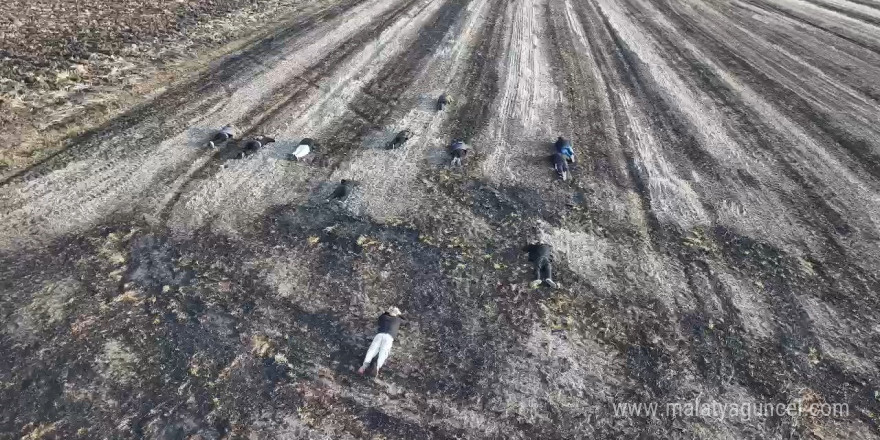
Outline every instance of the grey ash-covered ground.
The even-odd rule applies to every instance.
[[[694,438],[880,438],[880,315],[878,311],[880,207],[876,78],[880,76],[880,4],[871,0],[651,1],[565,0],[365,0],[337,2],[295,13],[271,34],[72,143],[56,155],[6,177],[0,188],[0,402],[0,438],[365,438]],[[848,414],[825,417],[806,413],[747,418],[702,416],[616,416],[613,404],[695,401],[728,403],[847,404]],[[379,382],[354,374],[382,310],[393,304],[403,309],[407,320]],[[245,159],[236,159],[236,142],[216,152],[203,148],[207,136],[228,122],[249,135],[270,134],[279,141]],[[531,289],[531,268],[520,248],[537,238],[555,246],[557,289]],[[547,157],[559,134],[570,136],[579,155],[571,182],[556,181]],[[463,169],[449,169],[445,145],[458,136],[474,148]],[[321,145],[305,163],[285,159],[303,137],[319,138]],[[343,177],[359,182],[351,197],[340,203],[325,200]],[[403,148],[387,152],[382,146],[404,127],[416,134]],[[455,98],[444,113],[433,108],[441,91]]]

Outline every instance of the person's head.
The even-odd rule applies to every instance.
[[[399,316],[401,313],[400,309],[394,306],[391,306],[387,311],[388,314],[394,317]]]
[[[346,185],[350,183],[350,180],[348,179],[341,179],[341,183],[342,185]]]

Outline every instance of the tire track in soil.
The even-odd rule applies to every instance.
[[[829,10],[847,17],[876,26],[880,26],[880,18],[871,16],[866,14],[836,6],[822,1],[810,0],[803,0],[806,2],[814,5],[823,9]]]
[[[799,201],[785,200],[813,230],[821,231],[827,244],[831,245],[840,257],[846,256],[846,252],[840,243],[840,238],[846,237],[854,231],[838,210],[829,205],[827,196],[820,194],[811,182],[810,176],[802,174],[801,169],[806,169],[788,152],[793,150],[778,147],[792,142],[786,134],[767,124],[750,105],[735,94],[726,83],[709,69],[700,67],[700,61],[691,58],[690,63],[695,67],[694,77],[703,82],[704,90],[729,111],[738,123],[735,131],[743,141],[755,146],[783,167],[783,173],[807,194]],[[678,28],[685,29],[685,35],[697,41],[709,50],[716,62],[738,77],[750,79],[749,85],[795,123],[823,146],[840,145],[850,157],[855,156],[854,163],[866,170],[871,176],[880,177],[880,162],[868,156],[870,146],[863,143],[853,145],[851,139],[809,103],[794,93],[778,93],[783,86],[752,66],[746,60],[716,39],[692,21],[672,12],[667,2],[659,2],[655,5],[667,16],[679,22]],[[875,233],[869,230],[862,230],[870,240],[878,240]],[[674,49],[685,59],[691,56],[678,49]],[[817,210],[824,222],[814,221]],[[825,151],[835,151],[834,147]]]
[[[569,22],[567,14],[572,13],[570,0],[563,2],[548,2],[546,6],[546,15],[554,22],[546,28],[552,42],[554,62],[560,67],[554,78],[557,82],[557,88],[565,94],[568,103],[567,110],[572,142],[577,146],[582,162],[588,160],[592,162],[593,175],[624,190],[631,188],[631,182],[626,174],[626,160],[621,153],[618,140],[615,136],[611,106],[606,94],[607,90],[598,70],[594,70],[595,63],[589,53],[590,49],[589,43],[583,39],[582,30],[575,28],[579,24]],[[575,42],[582,42],[580,47]]]
[[[807,33],[796,40],[790,37],[783,26],[769,25],[766,21],[767,10],[756,8],[746,14],[742,9],[717,11],[713,9],[701,9],[707,16],[703,23],[715,21],[716,39],[724,41],[747,41],[749,46],[738,45],[730,46],[744,57],[750,59],[754,66],[775,77],[789,89],[805,98],[825,107],[829,113],[849,114],[853,132],[874,133],[872,122],[880,116],[874,78],[879,73],[880,58],[877,54],[847,50],[853,48],[843,45],[839,50],[816,52],[816,46],[833,45],[836,50],[840,42],[833,39],[824,39],[823,33]],[[791,19],[783,18],[782,23],[792,25],[787,29],[799,29],[803,26],[789,23]],[[778,14],[771,14],[774,19],[779,19]]]
[[[142,168],[154,152],[149,148],[130,148],[131,145],[143,145],[157,138],[149,134],[166,135],[169,131],[161,128],[171,126],[178,130],[193,123],[192,117],[204,109],[204,102],[215,98],[210,96],[195,102],[190,102],[191,95],[184,91],[182,95],[173,97],[189,107],[175,109],[186,118],[173,119],[170,124],[166,124],[159,114],[166,108],[151,104],[146,107],[150,117],[143,117],[138,121],[130,121],[132,125],[136,123],[151,128],[146,135],[140,132],[134,133],[130,130],[119,134],[115,132],[101,133],[97,144],[105,149],[91,152],[91,163],[100,163],[97,169],[90,170],[90,180],[98,180],[99,188],[89,187],[83,198],[65,202],[70,206],[56,204],[37,219],[30,219],[31,226],[36,225],[38,220],[45,223],[46,214],[56,217],[60,211],[74,209],[78,211],[72,218],[88,219],[95,214],[88,209],[95,209],[95,200],[99,198],[106,199],[104,191],[109,190],[122,191],[123,186],[144,185],[130,180],[130,174],[134,171],[131,167],[140,164]],[[45,195],[67,188],[66,183],[76,183],[78,175],[66,169],[67,172],[37,186],[31,185],[27,186],[29,199],[44,198]],[[191,164],[184,160],[163,169],[158,169],[154,166],[155,175],[150,175],[151,182],[148,186],[157,186],[172,181],[187,167],[199,168],[198,164]],[[251,79],[260,74],[263,67],[259,66],[244,75]],[[302,32],[296,32],[297,37],[318,28],[303,26]],[[210,161],[213,153],[199,154],[202,161]],[[131,206],[127,208],[132,210],[143,200],[132,200]],[[113,213],[103,207],[97,207],[105,216]],[[114,144],[108,146],[105,139],[116,136]],[[186,143],[196,143],[202,149],[202,141],[190,139]],[[100,173],[109,174],[106,179],[96,179]],[[117,164],[126,165],[123,170],[115,169]],[[16,208],[12,203],[7,203],[13,212]],[[245,50],[245,54],[256,56],[253,52]],[[35,204],[31,201],[22,200],[23,203]],[[196,155],[193,151],[183,154]],[[332,40],[328,40],[328,44],[333,44]],[[191,138],[195,133],[188,133]],[[279,98],[286,98],[281,94]],[[258,54],[262,57],[267,54]]]
[[[848,2],[880,11],[880,4],[874,3],[873,3],[869,0],[848,0]]]
[[[728,133],[736,139],[738,144],[754,146],[774,159],[773,163],[782,167],[784,175],[796,183],[797,187],[806,191],[806,197],[796,201],[790,198],[793,194],[781,192],[779,200],[799,215],[800,220],[804,221],[814,229],[822,231],[828,244],[833,245],[839,252],[843,252],[835,237],[828,232],[829,227],[841,235],[853,230],[832,207],[820,196],[809,182],[808,176],[802,175],[791,158],[782,153],[776,145],[784,145],[788,143],[784,134],[767,124],[720,78],[715,75],[708,66],[673,42],[674,35],[670,35],[651,19],[642,16],[640,22],[667,52],[666,57],[681,60],[676,70],[702,92],[709,96],[716,107],[722,109],[726,117]],[[748,184],[766,183],[752,176],[747,176],[742,180]],[[817,211],[827,222],[814,222],[814,216]],[[642,10],[639,6],[630,4],[631,10]],[[766,160],[767,156],[762,155],[756,160]],[[778,185],[772,185],[771,190]]]
[[[558,118],[560,93],[556,90],[551,67],[545,55],[549,50],[543,47],[547,18],[543,16],[545,0],[514,0],[505,11],[503,30],[505,37],[500,48],[507,55],[497,57],[500,84],[498,94],[492,105],[496,108],[496,114],[478,141],[484,145],[480,156],[471,161],[471,167],[479,169],[484,177],[499,183],[539,187],[557,203],[566,204],[570,185],[559,185],[554,181],[550,158],[552,142],[560,132]]]
[[[597,47],[616,48],[614,42],[607,33],[603,34],[586,14],[590,12],[597,14],[595,6],[582,0],[578,2],[579,8],[572,8],[572,12],[577,18],[581,29],[572,29],[585,35],[589,55],[597,70],[597,79],[601,79],[604,89],[596,92],[607,97],[612,126],[615,132],[608,138],[617,140],[614,145],[626,164],[626,178],[639,197],[642,211],[646,219],[649,236],[654,236],[652,232],[660,232],[662,228],[660,221],[652,208],[650,191],[647,182],[648,176],[636,158],[636,148],[631,144],[634,135],[627,119],[626,109],[620,95],[616,92],[618,84],[629,89],[634,89],[636,84],[630,73],[631,67],[626,63],[622,53],[607,54],[602,52]],[[651,238],[655,244],[660,241],[656,238]],[[578,102],[576,96],[572,102]]]
[[[638,67],[639,61],[612,27],[596,3],[590,1],[580,1],[574,10],[583,28],[592,56],[604,80],[617,132],[621,154],[626,160],[628,175],[634,189],[639,196],[646,221],[650,246],[649,251],[676,254],[683,234],[675,225],[662,222],[655,211],[653,197],[649,184],[650,176],[638,159],[638,137],[632,132],[638,128],[632,106],[626,103],[627,93],[631,95],[662,121],[668,117],[650,104],[644,101],[649,92]],[[647,385],[654,397],[661,397],[670,391],[668,380],[661,372],[675,367],[679,362],[656,342],[655,336],[665,334],[666,322],[672,322],[672,316],[662,303],[656,302],[649,306],[642,304],[627,306],[626,301],[615,305],[622,316],[629,307],[647,307],[656,313],[649,321],[628,329],[624,338],[608,340],[625,356],[628,374],[633,380]],[[642,428],[647,432],[650,427],[645,421]]]
[[[777,155],[782,154],[770,146],[780,144],[782,133],[777,133],[749,111],[746,103],[740,100],[716,77],[702,67],[699,61],[681,51],[667,39],[665,47],[676,53],[670,54],[685,59],[694,78],[703,78],[702,89],[732,112],[747,120],[737,129],[742,130],[748,127],[748,132],[757,144]],[[804,310],[794,292],[800,288],[790,284],[791,274],[787,276],[763,275],[771,278],[776,294],[772,303],[776,317],[785,317],[786,328],[793,330],[789,337],[799,342],[803,347],[820,347],[820,341],[815,331],[808,325],[810,318]],[[722,343],[721,347],[726,357],[740,375],[745,375],[756,389],[760,390],[767,397],[785,397],[787,384],[768,377],[752,375],[752,360],[747,347],[733,351]],[[863,383],[863,378],[844,372],[839,368],[835,371],[823,371],[819,380],[807,375],[802,376],[803,381],[810,384],[825,396],[835,396],[836,401],[865,406],[867,400],[862,397],[853,397],[828,384]],[[692,268],[710,279],[717,292],[716,296],[725,303],[724,310],[736,311],[728,296],[720,289],[721,283],[699,256],[692,255],[685,247],[676,253],[683,266]],[[787,360],[787,371],[800,371],[803,361],[791,351],[780,347],[776,357]],[[811,192],[806,179],[796,172],[782,157],[779,161],[787,165],[786,171],[796,174],[793,178],[808,190],[807,203],[824,203],[823,199]],[[691,348],[698,365],[708,355],[716,352],[712,340]],[[803,206],[797,205],[797,209],[814,229],[827,230],[824,224],[816,224],[808,213],[822,206]],[[736,333],[743,334],[742,325],[734,313],[727,312],[727,323],[735,323],[731,328],[741,327]],[[689,272],[688,278],[695,296],[699,298],[701,290],[693,284],[694,272]],[[659,36],[660,32],[643,20],[643,25],[648,26],[652,35]],[[833,210],[828,222],[840,228],[835,221],[837,212]],[[742,265],[743,261],[726,261],[729,268]],[[762,243],[751,243],[748,248],[760,247],[773,249]],[[840,252],[844,252],[842,247],[832,238],[828,239]],[[772,143],[764,133],[773,133],[776,138]],[[868,273],[850,273],[854,277],[865,277]],[[710,374],[712,369],[697,369],[704,374]],[[781,254],[780,250],[769,250],[764,253]],[[696,321],[694,331],[705,325]],[[683,321],[685,331],[689,330],[687,321]],[[871,423],[870,418],[862,417],[863,422]],[[846,260],[846,253],[840,253],[839,257]],[[749,240],[744,238],[733,238],[737,241]],[[737,252],[729,249],[727,255]],[[725,231],[726,236],[736,235]],[[717,237],[718,242],[722,242],[722,237]],[[858,303],[849,305],[859,307]]]
[[[662,246],[665,239],[664,229],[675,229],[674,224],[664,224],[658,214],[656,209],[667,209],[666,200],[660,197],[665,189],[660,182],[657,186],[651,184],[652,180],[664,179],[677,188],[683,183],[658,163],[650,164],[655,159],[657,143],[643,125],[647,116],[640,115],[641,110],[634,106],[633,100],[647,108],[649,113],[663,121],[667,118],[647,98],[649,93],[638,67],[640,63],[636,55],[629,50],[626,44],[614,30],[597,4],[588,0],[580,0],[575,11],[590,44],[591,55],[599,69],[606,87],[605,93],[609,98],[622,154],[626,161],[628,176],[641,200],[649,235],[654,246]],[[693,221],[704,222],[707,211],[700,200],[691,200],[685,187],[685,192],[675,196],[673,207],[680,211],[676,217],[683,215],[678,223],[687,225]],[[639,143],[644,143],[644,148],[639,148]]]
[[[456,77],[462,78],[461,89],[456,89],[455,97],[462,96],[453,105],[447,108],[447,112],[451,112],[449,119],[455,121],[461,120],[461,125],[451,122],[452,129],[456,136],[469,140],[483,129],[491,116],[491,105],[497,92],[497,73],[495,69],[496,63],[490,61],[503,39],[503,11],[506,7],[504,0],[491,0],[487,6],[486,20],[478,29],[473,39],[478,43],[463,66],[461,75]],[[460,347],[456,342],[438,347],[435,355],[430,358],[440,363],[462,358],[460,353],[470,353],[471,362],[463,365],[456,362],[456,375],[469,378],[461,383],[450,381],[443,375],[429,377],[418,380],[395,378],[408,390],[425,393],[439,393],[457,402],[466,401],[478,392],[476,386],[482,379],[487,379],[485,373],[493,363],[491,352],[479,353],[474,352],[465,345]],[[461,328],[463,324],[457,317],[467,313],[457,306],[455,301],[446,298],[447,307],[458,313],[452,313],[441,322],[436,322],[437,317],[421,324],[437,326],[436,330],[442,334],[452,328]],[[483,347],[494,346],[499,340],[491,339],[482,344]],[[455,285],[447,288],[455,292]],[[453,65],[454,70],[459,68]]]
[[[760,226],[744,215],[748,207],[760,212],[771,222],[786,225],[791,224],[783,214],[768,208],[776,205],[765,194],[753,188],[756,181],[745,170],[766,169],[765,164],[750,158],[749,152],[741,149],[729,127],[728,121],[720,114],[723,109],[711,100],[706,91],[698,87],[699,81],[692,78],[686,62],[675,51],[676,42],[664,38],[654,25],[654,17],[636,11],[652,11],[650,5],[637,5],[630,1],[626,18],[610,9],[607,12],[615,27],[619,26],[624,39],[632,37],[633,32],[644,35],[634,39],[636,57],[644,57],[637,67],[652,104],[643,104],[643,108],[656,109],[658,115],[650,117],[654,121],[661,121],[653,131],[662,141],[663,149],[669,152],[663,159],[675,162],[678,175],[694,177],[687,178],[705,210],[711,213],[714,221],[735,224],[751,232]],[[689,159],[691,163],[675,159],[676,156]],[[621,24],[621,19],[630,22]]]
[[[862,167],[875,178],[880,178],[880,156],[872,152],[873,146],[871,142],[852,135],[833,121],[832,116],[817,107],[796,93],[777,93],[780,88],[787,89],[789,88],[773,79],[766,73],[754,67],[748,60],[691,20],[687,20],[689,25],[686,29],[688,34],[701,37],[701,43],[712,47],[712,54],[724,54],[718,60],[725,68],[739,77],[753,79],[748,83],[764,96],[769,97],[778,109],[808,130],[811,135],[827,144],[836,144],[841,147]],[[836,151],[835,147],[828,151]]]
[[[492,114],[492,105],[499,91],[498,85],[499,77],[496,64],[491,56],[497,54],[503,37],[502,28],[498,26],[499,22],[499,16],[503,16],[502,5],[496,0],[491,4],[488,23],[483,26],[475,38],[478,43],[471,55],[470,61],[464,70],[461,88],[464,104],[451,107],[450,124],[452,128],[452,137],[461,139],[471,144],[478,134],[487,127]]]
[[[661,224],[651,206],[652,202],[644,171],[637,161],[633,139],[626,109],[620,91],[627,87],[637,93],[640,79],[625,53],[626,49],[609,28],[594,24],[593,20],[600,16],[594,5],[580,1],[575,8],[567,2],[548,9],[548,16],[556,16],[552,37],[558,43],[556,59],[563,67],[559,81],[568,98],[569,110],[578,121],[591,121],[588,126],[574,124],[575,133],[584,140],[578,144],[589,145],[589,153],[611,163],[597,170],[596,174],[615,184],[619,190],[636,194],[640,202],[637,208],[646,220],[652,251],[676,252],[671,240],[679,239],[673,228]],[[661,371],[672,367],[674,360],[654,341],[669,320],[664,305],[655,299],[640,299],[638,305],[625,300],[611,304],[612,310],[602,312],[612,316],[623,316],[635,309],[647,309],[661,312],[659,316],[635,326],[626,326],[625,336],[606,334],[600,339],[626,359],[627,373],[632,379],[646,384],[654,395],[661,396],[668,392],[668,385]],[[637,422],[642,432],[653,432],[657,429],[650,424]],[[623,394],[619,398],[641,399],[641,395]],[[566,277],[573,279],[579,278],[584,274],[572,274]],[[630,236],[631,231],[619,232],[620,237]],[[615,231],[615,226],[602,222],[605,227]],[[591,307],[603,308],[610,305],[590,304]],[[581,42],[582,50],[574,49],[577,41]],[[641,247],[624,239],[628,246]],[[585,290],[594,290],[588,281]],[[590,206],[591,212],[602,208]],[[666,428],[672,427],[667,420]],[[638,242],[638,237],[630,237]]]
[[[633,366],[639,371],[636,374],[640,377],[654,378],[655,381],[661,380],[658,372],[663,366],[669,363],[669,359],[661,352],[652,348],[653,344],[650,343],[652,336],[649,331],[640,331],[632,340],[641,341],[641,343],[634,346],[638,348],[634,355],[637,359],[633,361],[636,365]],[[632,346],[623,344],[619,340],[610,342],[615,346],[623,353],[629,353]],[[665,388],[661,382],[660,384],[650,384],[660,393]],[[523,210],[529,211],[535,207],[530,207],[526,208],[516,209],[517,213]],[[448,190],[455,192],[458,189],[454,186]],[[510,188],[506,188],[504,194],[509,193]],[[481,213],[475,210],[474,213],[481,216]],[[568,272],[563,268],[561,273]],[[573,278],[571,273],[565,275],[567,275]],[[490,215],[487,219],[492,220]],[[471,193],[470,189],[466,192]],[[509,231],[513,235],[513,231]],[[509,238],[515,240],[517,238]],[[645,362],[637,360],[640,359]]]
[[[374,40],[417,4],[420,0],[407,0],[377,22],[354,35],[329,52],[326,56],[307,68],[293,80],[270,94],[279,98],[261,104],[239,127],[248,127],[239,138],[246,139],[263,133],[263,129],[295,105],[306,99],[315,87],[320,89],[320,81],[332,75],[338,65],[354,57],[357,53]],[[158,214],[161,223],[166,224],[174,208],[184,193],[190,189],[192,183],[209,179],[220,170],[220,164],[237,156],[239,149],[239,142],[234,142],[224,148],[223,152],[214,155],[185,176],[185,180],[167,201],[162,204]],[[324,101],[332,97],[323,97]]]
[[[302,110],[292,123],[285,123],[281,120],[271,121],[269,125],[277,128],[276,137],[292,139],[307,135],[322,140],[322,145],[308,161],[312,165],[284,164],[268,157],[277,156],[282,147],[272,148],[244,162],[232,164],[231,168],[215,175],[211,185],[202,185],[185,197],[186,205],[174,210],[184,226],[211,220],[217,227],[231,227],[248,222],[248,218],[275,204],[287,204],[294,200],[305,202],[307,198],[316,200],[324,189],[327,177],[333,174],[339,164],[348,162],[349,158],[342,158],[332,166],[327,166],[334,157],[328,153],[325,134],[333,128],[340,118],[348,115],[347,105],[369,84],[392,63],[399,59],[404,50],[420,38],[448,4],[441,1],[422,1],[422,6],[418,6],[381,35],[376,45],[372,45],[343,66],[335,66],[341,73],[322,86],[324,95],[333,95],[329,98],[319,99],[320,104],[290,111]],[[275,165],[264,167],[267,160]],[[243,216],[237,212],[251,212]],[[296,187],[287,191],[279,189]],[[223,190],[216,188],[221,183]]]
[[[643,179],[647,177],[631,149],[622,144],[631,135],[619,95],[620,87],[612,85],[614,79],[610,76],[609,65],[603,58],[601,49],[611,43],[599,43],[601,37],[592,35],[584,23],[586,6],[582,3],[576,8],[572,1],[548,4],[547,16],[552,17],[548,32],[553,44],[553,58],[559,70],[554,77],[566,97],[566,111],[578,148],[583,150],[579,162],[592,161],[592,174],[581,177],[596,181],[589,184],[587,195],[576,194],[575,201],[579,197],[606,230],[615,231],[621,236],[629,236],[636,231],[645,232],[643,225],[649,222],[651,230],[659,230],[660,224],[649,205],[649,191]],[[607,189],[609,182],[616,190]]]
[[[770,12],[774,12],[778,14],[809,26],[821,31],[835,36],[861,48],[870,51],[876,55],[880,55],[880,47],[875,46],[865,42],[860,41],[853,37],[846,35],[839,31],[827,28],[818,23],[803,16],[777,6],[766,3],[761,3],[751,0],[737,0],[750,6]]]
[[[747,30],[754,35],[766,35],[760,39],[765,46],[775,45],[774,49],[783,53],[785,57],[797,60],[801,67],[811,70],[818,79],[824,79],[828,87],[839,89],[841,93],[849,94],[867,108],[876,108],[880,100],[880,89],[874,80],[880,64],[880,55],[853,44],[849,43],[830,33],[819,31],[815,28],[793,18],[778,14],[771,10],[755,7],[750,4],[743,3],[734,8],[720,10],[715,14],[727,13],[731,21],[739,23],[739,29]],[[816,53],[815,47],[833,47],[835,50]],[[792,33],[797,30],[802,32],[793,38]],[[825,105],[834,104],[826,100]]]
[[[0,180],[0,187],[19,181],[27,181],[64,167],[73,160],[86,158],[93,150],[101,145],[103,140],[118,133],[122,133],[138,125],[152,125],[158,128],[149,132],[146,137],[139,139],[130,145],[152,145],[187,127],[192,119],[206,112],[215,105],[214,98],[219,95],[229,95],[228,86],[236,77],[241,77],[243,72],[252,72],[243,76],[251,77],[262,68],[255,68],[253,60],[262,59],[300,37],[315,29],[318,25],[333,20],[369,0],[353,0],[346,3],[334,5],[311,14],[299,17],[272,34],[240,52],[223,58],[197,77],[175,86],[154,99],[130,110],[100,126],[90,130],[67,141],[67,146],[49,155],[40,161]],[[169,109],[175,109],[180,116],[177,124],[169,125],[164,115]],[[194,107],[187,107],[194,97],[200,97],[200,104]]]
[[[463,121],[462,125],[451,123],[454,136],[469,140],[486,124],[491,116],[491,102],[497,92],[497,75],[494,69],[495,63],[490,61],[502,37],[501,29],[498,25],[505,5],[503,0],[490,0],[485,14],[486,20],[478,29],[473,39],[477,44],[462,67],[455,66],[451,69],[462,69],[458,77],[463,79],[460,91],[456,95],[456,102],[446,110],[450,121]],[[463,381],[450,381],[446,375],[429,374],[418,380],[399,378],[399,382],[409,390],[422,393],[439,393],[456,402],[466,401],[478,392],[478,383],[492,364],[492,356],[487,352],[475,352],[467,343],[454,340],[449,334],[450,343],[438,347],[431,357],[437,363],[455,364],[456,375],[467,379]],[[421,323],[441,335],[464,326],[460,319],[466,313],[449,295],[443,295],[448,314],[433,317]],[[429,299],[429,295],[422,294],[412,301],[436,302],[438,299]],[[468,354],[470,361],[462,364],[462,354]],[[492,345],[488,341],[479,346],[486,347]],[[455,286],[447,286],[448,290],[455,291]]]
[[[426,169],[429,175],[440,165],[445,166],[447,158],[446,146],[451,132],[450,119],[463,104],[478,97],[462,89],[462,72],[466,69],[476,46],[475,34],[482,32],[487,14],[495,14],[495,2],[488,0],[471,1],[453,20],[454,24],[445,34],[440,48],[436,49],[419,73],[419,77],[402,96],[403,108],[410,108],[406,114],[394,119],[393,127],[412,129],[414,135],[403,149],[383,154],[374,154],[375,150],[367,149],[359,151],[342,167],[333,172],[331,180],[336,182],[340,178],[346,178],[361,182],[358,200],[348,206],[352,211],[378,219],[392,219],[418,211],[418,206],[425,197],[424,187],[416,182],[416,177]],[[436,111],[435,100],[441,93],[446,93],[456,101],[443,111]],[[399,188],[409,188],[409,192],[401,193]]]
[[[745,376],[750,381],[749,387],[761,392],[768,399],[787,399],[791,394],[791,373],[795,374],[800,383],[807,384],[829,401],[846,403],[854,408],[868,408],[872,407],[870,387],[861,384],[867,384],[871,381],[852,371],[847,371],[831,359],[823,359],[823,367],[816,369],[808,365],[803,355],[809,348],[822,347],[822,339],[809,314],[804,307],[804,297],[824,298],[834,295],[835,287],[828,283],[815,283],[799,276],[794,257],[768,244],[745,237],[717,226],[713,232],[716,242],[722,246],[721,261],[728,267],[737,267],[749,274],[750,278],[759,280],[767,293],[766,298],[783,334],[768,346],[756,345],[752,347],[743,340],[743,350],[739,353],[730,353],[729,357],[739,376]],[[785,371],[789,374],[781,378],[774,374],[764,374],[753,367],[759,362],[766,362],[771,359],[773,371]],[[877,432],[877,426],[867,414],[857,410],[857,417]],[[776,267],[763,264],[767,260],[779,262]],[[765,260],[756,260],[752,255],[761,255]],[[714,280],[714,274],[708,269],[707,275]]]
[[[446,0],[432,20],[419,34],[416,41],[412,45],[413,49],[398,55],[385,66],[376,76],[363,87],[360,92],[348,105],[346,113],[342,118],[327,130],[326,140],[322,145],[322,154],[328,155],[328,167],[331,173],[350,157],[353,151],[361,147],[364,140],[372,131],[381,129],[383,125],[391,120],[395,111],[395,106],[416,80],[418,72],[422,71],[442,41],[444,36],[462,13],[471,0]]]
[[[821,210],[828,223],[833,226],[833,230],[839,234],[844,240],[853,230],[842,217],[839,208],[832,208],[827,200],[832,200],[835,198],[834,193],[838,191],[842,191],[846,193],[847,189],[840,189],[839,185],[837,189],[833,190],[825,188],[819,189],[808,183],[811,180],[802,176],[794,175],[793,180],[797,183],[796,187],[802,187],[807,189],[808,193],[806,198],[816,203],[818,203],[827,208]],[[751,132],[754,127],[760,127],[766,125],[766,121],[761,120],[771,118],[770,116],[765,115],[761,118],[756,117],[754,123],[745,123],[738,125],[733,125],[730,131],[736,135],[741,135],[743,131]],[[712,73],[708,71],[709,66],[704,66],[697,61],[698,65],[695,70],[692,76],[697,79],[697,83],[704,80],[708,77],[712,76]],[[771,136],[773,142],[779,145],[789,145],[792,141],[792,136],[783,134]],[[810,169],[804,167],[803,164],[795,165],[796,158],[786,157],[787,165],[790,169],[796,166],[800,169]],[[796,212],[800,212],[802,218],[807,218],[814,214],[810,209],[797,208]],[[681,44],[670,44],[676,38],[671,38],[666,46],[669,47],[668,51],[672,52],[672,57],[675,58],[676,46],[681,46]],[[754,134],[750,136],[740,137],[740,139],[747,139],[749,143],[754,143],[756,138]],[[783,149],[776,147],[775,149],[777,153],[783,151],[789,151],[796,152],[798,148]],[[735,103],[727,106],[736,109],[727,111],[739,112],[740,105]],[[772,128],[767,128],[766,133],[778,133],[779,127]],[[825,241],[831,241],[836,249],[841,250],[840,246],[832,240]],[[876,235],[869,230],[865,233],[870,237]],[[763,158],[767,159],[766,153],[759,153]],[[757,148],[750,149],[753,154],[755,150],[759,151],[762,149]],[[705,90],[712,90],[714,86],[705,87]],[[761,141],[766,145],[772,145],[767,141]],[[812,143],[809,141],[802,141],[807,145]],[[824,194],[818,194],[819,190],[824,190]],[[772,182],[776,179],[773,177],[768,177]],[[788,122],[789,130],[793,125]],[[831,237],[826,232],[824,237]],[[773,94],[768,94],[765,96],[776,96]],[[868,218],[868,225],[872,221]],[[667,5],[667,3],[662,3],[659,5]],[[828,184],[833,186],[833,181]],[[721,88],[727,88],[723,84]],[[850,208],[855,207],[851,203]],[[826,228],[818,228],[824,231]],[[790,201],[785,203],[790,205]],[[801,128],[795,128],[796,131]],[[720,99],[716,95],[716,99]],[[676,37],[680,40],[681,37]],[[647,21],[654,21],[652,19]],[[734,99],[739,100],[739,98]]]

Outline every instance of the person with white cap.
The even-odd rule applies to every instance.
[[[379,374],[379,371],[388,357],[390,353],[394,339],[397,335],[400,325],[404,321],[400,317],[401,311],[396,307],[390,307],[386,312],[379,316],[378,321],[378,332],[375,336],[369,348],[362,365],[359,369],[358,374],[363,375],[373,359],[376,358],[376,378]]]

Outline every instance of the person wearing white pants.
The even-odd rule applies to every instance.
[[[402,320],[399,316],[401,312],[397,307],[391,307],[378,318],[378,332],[374,338],[368,350],[362,365],[358,370],[358,374],[363,375],[366,370],[374,358],[376,358],[376,377],[378,377],[379,371],[384,364],[390,353],[394,339],[397,335]]]

